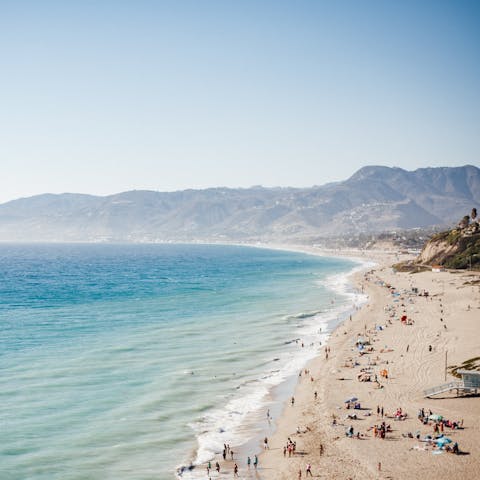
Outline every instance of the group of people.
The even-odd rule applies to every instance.
[[[428,425],[432,421],[434,428],[434,433],[443,432],[445,427],[452,429],[457,429],[463,427],[463,419],[460,421],[453,421],[444,418],[440,416],[434,416],[432,411],[430,409],[427,413],[422,407],[418,413],[417,417],[424,425]]]
[[[291,457],[293,453],[294,454],[295,454],[296,448],[296,442],[292,441],[290,437],[288,437],[287,442],[283,449],[283,454],[285,458],[288,452],[288,456]]]
[[[253,463],[253,466],[256,470],[258,466],[258,459],[257,455],[254,455],[253,462],[250,456],[247,457],[247,468],[250,469],[252,464]],[[233,467],[233,471],[234,477],[239,477],[239,468],[237,463],[235,462]],[[210,473],[212,469],[212,464],[209,460],[206,467],[207,473],[208,478],[210,479]],[[217,460],[215,463],[215,471],[220,475],[221,468],[220,464]],[[224,452],[227,448],[231,451],[228,445],[224,445]]]
[[[234,453],[231,449],[229,444],[224,444],[224,446],[222,454],[223,459],[226,460],[228,454],[229,455],[230,455],[232,461],[233,459]]]
[[[393,416],[394,420],[405,420],[407,417],[407,412],[402,411],[402,408],[398,407],[396,411]]]
[[[392,430],[390,425],[387,425],[385,421],[384,421],[379,425],[374,425],[373,428],[373,434],[374,438],[379,438],[384,439],[386,438],[386,434],[387,432],[391,432]]]
[[[306,466],[306,474],[307,478],[309,476],[313,477],[313,475],[311,469],[312,468],[310,463],[309,462]],[[302,471],[303,470],[299,469],[298,474],[298,479],[300,480],[302,477]]]

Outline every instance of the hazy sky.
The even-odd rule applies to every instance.
[[[0,201],[46,192],[77,192],[105,194],[132,189],[170,190],[216,186],[286,185],[308,186],[346,178],[363,165],[380,164],[413,169],[426,166],[480,165],[480,1],[340,1],[245,1],[174,0],[170,1],[0,1]]]

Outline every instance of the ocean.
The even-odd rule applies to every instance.
[[[0,245],[0,479],[5,480],[109,480],[175,479],[181,466],[199,466],[182,474],[185,479],[206,478],[203,464],[221,451],[225,442],[241,455],[259,453],[260,439],[275,427],[265,419],[267,409],[275,419],[292,390],[300,369],[321,350],[331,329],[364,299],[349,288],[347,275],[360,264],[347,259],[321,257],[291,252],[239,246],[203,245],[105,245],[59,244],[51,245]]]

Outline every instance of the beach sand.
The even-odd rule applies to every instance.
[[[368,303],[334,331],[328,343],[331,352],[326,360],[324,352],[307,366],[308,374],[303,373],[296,388],[294,406],[287,404],[279,418],[274,419],[277,431],[268,439],[270,448],[259,456],[259,470],[253,475],[240,465],[240,478],[260,478],[264,480],[297,479],[299,469],[306,478],[306,464],[311,463],[313,477],[342,479],[411,478],[479,478],[480,464],[480,397],[425,399],[422,390],[445,383],[445,354],[449,365],[457,365],[466,360],[480,355],[480,287],[465,284],[473,279],[470,272],[452,273],[394,273],[390,266],[399,258],[394,252],[369,255],[378,263],[373,274],[366,276],[362,273],[355,275],[354,283],[370,297]],[[446,453],[432,454],[432,448],[414,438],[403,437],[409,433],[433,434],[433,425],[422,425],[416,414],[422,407],[453,421],[463,421],[464,429],[444,431],[450,438],[458,443],[463,456]],[[384,439],[374,438],[372,427],[382,422],[381,415],[377,417],[377,406],[384,408],[385,421],[393,428]],[[379,380],[381,388],[374,382],[359,382],[356,375],[370,363],[376,363],[372,370]],[[360,355],[354,344],[358,334],[370,339],[374,352]],[[420,292],[427,289],[429,297],[410,295],[393,296],[385,284],[394,286],[397,292],[410,291],[414,286]],[[345,409],[344,400],[352,396],[358,397],[362,410]],[[289,437],[296,442],[296,453],[289,457],[283,451]],[[399,421],[385,417],[393,414],[398,407],[408,414],[407,420]],[[344,431],[351,426],[362,435],[360,439],[347,438]],[[413,321],[413,325],[403,325],[399,318],[404,314]],[[388,379],[379,376],[382,369],[388,370]],[[357,414],[357,421],[346,418],[347,414]],[[382,326],[384,330],[376,330],[374,326]],[[337,426],[331,425],[335,415]],[[479,280],[480,276],[474,274],[473,278]],[[455,379],[447,375],[447,381]]]

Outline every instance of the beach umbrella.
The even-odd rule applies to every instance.
[[[440,446],[442,446],[446,444],[452,443],[452,441],[450,438],[446,437],[440,437],[440,438],[435,440],[435,443]]]
[[[354,396],[348,399],[346,399],[344,403],[350,403],[358,401],[358,398]]]
[[[440,421],[444,418],[440,415],[436,414],[433,414],[428,417],[431,420],[436,421]]]

